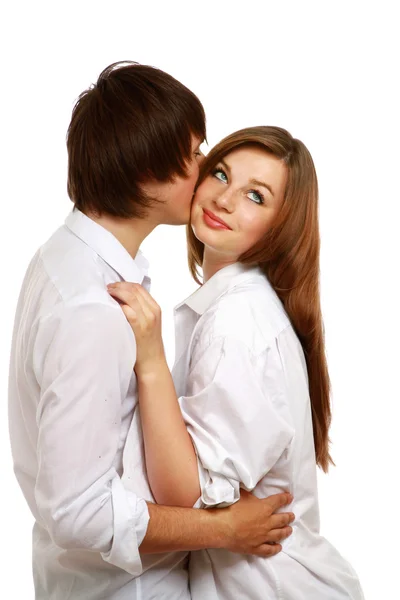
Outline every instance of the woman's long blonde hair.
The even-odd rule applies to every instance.
[[[239,258],[241,263],[259,265],[280,298],[302,345],[307,365],[312,413],[314,440],[317,464],[326,472],[332,460],[329,453],[329,429],[331,421],[330,385],[325,353],[323,324],[320,303],[319,278],[319,264],[320,242],[318,218],[318,186],[314,164],[310,153],[302,142],[294,138],[285,129],[269,126],[260,126],[240,130],[226,137],[211,150],[201,167],[198,185],[207,177],[221,159],[238,147],[256,145],[286,163],[288,174],[284,200],[274,224],[257,244]],[[189,268],[196,282],[202,284],[197,270],[203,263],[204,245],[195,236],[189,224],[187,231]]]

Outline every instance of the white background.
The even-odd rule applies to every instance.
[[[399,347],[398,237],[400,101],[396,87],[399,77],[399,45],[394,2],[254,1],[155,2],[97,1],[19,2],[15,0],[1,14],[1,233],[1,363],[0,447],[1,469],[1,598],[24,600],[33,598],[30,567],[30,539],[31,517],[13,477],[8,440],[6,395],[9,347],[15,304],[25,269],[36,248],[62,223],[71,206],[66,193],[66,164],[65,136],[73,104],[78,94],[95,80],[102,69],[113,61],[129,59],[159,67],[174,75],[197,94],[206,108],[210,146],[226,134],[245,126],[267,124],[283,126],[306,143],[315,160],[320,184],[322,251],[322,294],[328,356],[333,388],[332,452],[337,466],[320,479],[322,531],[352,563],[361,578],[367,600],[395,599],[398,588],[398,459]],[[164,309],[164,325],[168,358],[173,359],[171,308],[195,288],[186,269],[184,229],[162,227],[145,242],[144,249],[152,264],[153,294]]]

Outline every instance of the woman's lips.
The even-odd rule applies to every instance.
[[[220,219],[210,211],[207,211],[209,210],[203,208],[203,219],[208,226],[215,229],[222,229],[229,230],[231,229],[225,222]]]

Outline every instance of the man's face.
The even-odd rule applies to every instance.
[[[157,220],[159,224],[180,225],[188,224],[190,218],[191,204],[199,174],[199,167],[204,158],[203,154],[200,150],[200,146],[203,141],[192,135],[192,151],[190,160],[187,164],[187,177],[176,177],[173,182],[167,183],[151,182],[142,186],[145,192],[161,201],[151,210],[157,213]]]

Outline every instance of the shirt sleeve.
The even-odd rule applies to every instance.
[[[237,339],[217,338],[203,353],[189,373],[187,384],[187,394],[178,400],[198,456],[200,482],[202,494],[195,507],[233,504],[240,498],[240,486],[249,491],[253,490],[259,481],[267,474],[290,444],[294,433],[286,414],[285,390],[284,377],[278,348],[271,347],[259,356],[254,356],[245,344]]]
[[[47,317],[39,326],[34,353],[34,369],[40,389],[40,400],[36,414],[38,431],[37,448],[38,470],[35,493],[39,513],[55,544],[64,549],[85,549],[101,553],[104,560],[135,575],[140,575],[142,567],[138,548],[146,533],[149,517],[146,502],[125,488],[117,471],[116,457],[121,445],[121,428],[122,412],[132,374],[136,353],[134,337],[119,307],[93,303],[63,309],[58,315]]]

